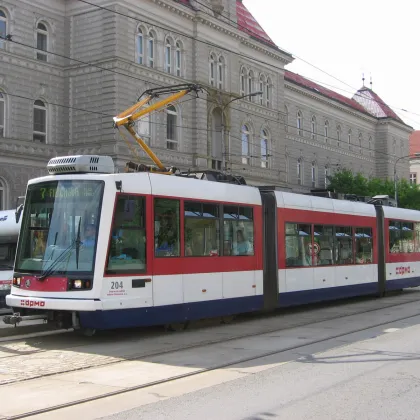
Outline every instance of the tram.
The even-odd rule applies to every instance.
[[[63,326],[95,330],[139,326],[180,323],[195,319],[236,314],[361,295],[383,295],[386,291],[420,286],[420,212],[371,204],[296,194],[238,184],[236,179],[220,179],[218,172],[191,173],[169,176],[144,172],[115,174],[112,158],[104,156],[72,156],[52,159],[49,164],[50,175],[29,181],[14,270],[12,290],[6,301],[18,314],[8,318],[9,323],[27,315],[36,314]]]
[[[5,296],[10,292],[13,275],[13,267],[20,226],[20,220],[17,222],[16,212],[13,210],[9,210],[5,211],[0,211],[0,309],[6,308]]]
[[[174,168],[166,168],[134,130],[136,120],[200,88],[195,85],[180,85],[146,91],[146,97],[113,119],[115,128],[127,130],[158,167],[131,162],[127,163],[125,172],[119,174],[111,157],[91,155],[55,157],[47,165],[49,176],[29,180],[16,256],[11,293],[5,298],[14,313],[4,317],[4,322],[16,325],[25,320],[38,318],[57,323],[60,327],[81,329],[88,335],[99,329],[157,325],[184,325],[191,320],[220,316],[226,323],[236,314],[257,311],[270,311],[276,308],[362,295],[384,295],[387,291],[420,286],[420,212],[385,206],[378,201],[372,204],[278,191],[274,188],[248,186],[243,178],[217,171],[182,172]],[[144,108],[149,101],[165,93],[174,94]]]

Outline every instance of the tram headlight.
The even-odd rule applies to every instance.
[[[83,287],[83,283],[82,280],[74,280],[73,283],[73,288],[80,289]]]

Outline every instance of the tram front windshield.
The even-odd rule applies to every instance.
[[[104,186],[104,181],[72,180],[62,180],[30,185],[27,192],[15,266],[15,271],[21,273],[29,273],[44,276],[52,275],[93,274],[99,224],[100,211]]]

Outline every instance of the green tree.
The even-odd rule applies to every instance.
[[[372,178],[368,179],[360,173],[354,174],[349,169],[343,169],[334,173],[334,175],[328,177],[329,182],[328,189],[339,193],[348,194],[354,194],[362,196],[387,195],[394,198],[395,193],[394,182],[388,179],[384,180],[379,178]],[[420,189],[418,184],[411,184],[405,179],[398,180],[398,207],[420,210]]]

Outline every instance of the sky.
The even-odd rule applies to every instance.
[[[279,48],[292,54],[295,60],[285,68],[298,73],[350,98],[362,85],[362,74],[365,73],[365,86],[370,87],[370,77],[372,77],[372,88],[405,122],[416,130],[420,130],[420,49],[418,45],[419,35],[418,29],[420,12],[420,2],[413,0],[401,0],[397,2],[388,0],[355,0],[342,2],[335,0],[308,0],[290,1],[268,0],[242,0],[247,8]]]

